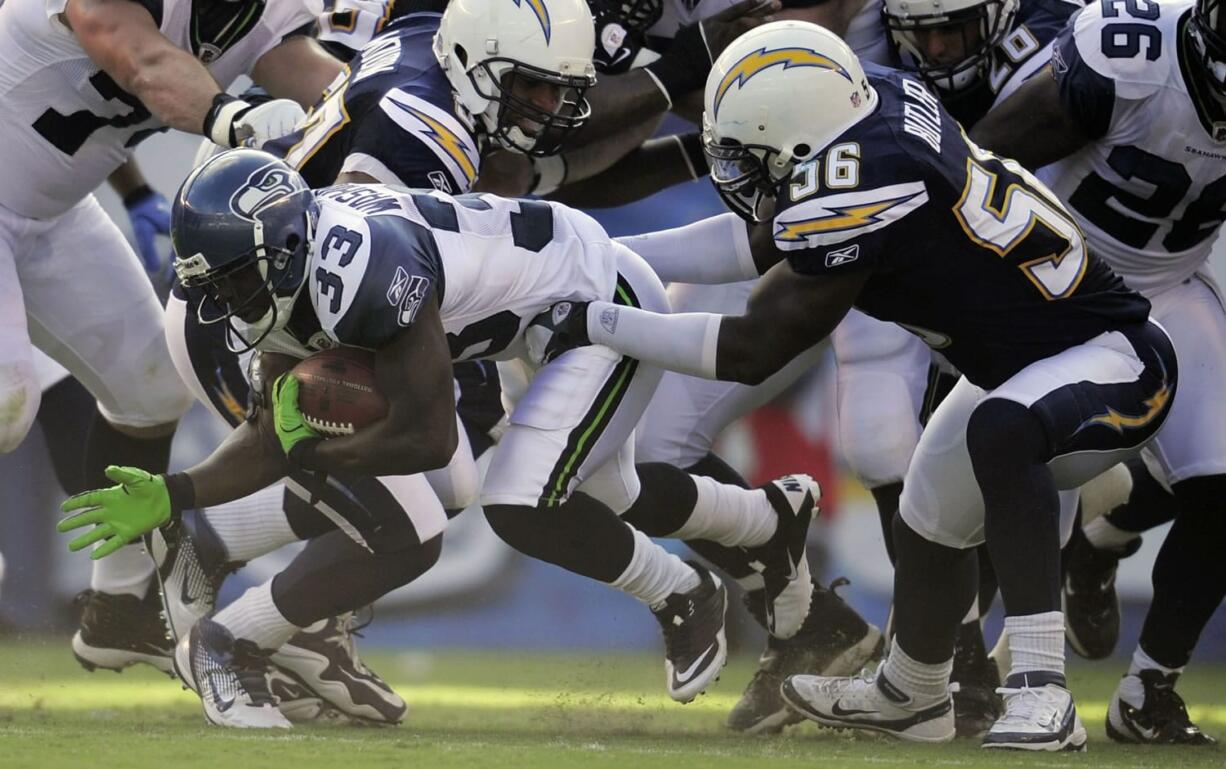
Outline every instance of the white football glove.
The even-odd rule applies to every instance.
[[[305,112],[299,104],[289,99],[275,99],[254,105],[246,101],[224,94],[218,94],[204,122],[204,134],[217,144],[229,147],[261,147],[268,141],[291,133],[305,116]]]

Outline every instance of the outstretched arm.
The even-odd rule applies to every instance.
[[[751,296],[744,316],[726,316],[707,313],[659,314],[597,301],[586,307],[587,338],[591,343],[605,345],[626,355],[668,369],[705,378],[759,384],[798,355],[831,333],[853,304],[870,273],[863,270],[836,275],[809,276],[795,273],[788,264],[778,264],[765,275]]]

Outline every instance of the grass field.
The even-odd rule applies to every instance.
[[[911,746],[868,736],[850,736],[803,723],[780,737],[748,738],[725,732],[721,721],[753,671],[752,660],[735,660],[709,694],[687,706],[675,705],[663,695],[661,662],[655,655],[608,655],[601,657],[526,654],[414,653],[369,655],[371,661],[411,703],[410,719],[397,729],[319,725],[273,734],[240,733],[205,726],[195,697],[148,668],[87,674],[70,661],[66,643],[0,645],[0,767],[156,767],[167,769],[225,766],[258,768],[365,767],[533,767],[713,769],[888,766],[1179,767],[1226,767],[1226,750],[1118,747],[1104,737],[1102,725],[1107,702],[1119,672],[1117,663],[1075,667],[1069,675],[1092,738],[1089,754],[986,754],[970,741],[935,747]],[[1180,685],[1193,707],[1193,716],[1210,732],[1226,736],[1226,668],[1195,668]]]

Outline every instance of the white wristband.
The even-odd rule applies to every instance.
[[[560,187],[565,181],[568,169],[565,158],[560,154],[541,157],[532,157],[533,168],[537,178],[531,194],[539,196],[548,195]]]
[[[210,131],[209,138],[215,143],[227,147],[233,147],[231,136],[231,130],[233,122],[239,113],[252,107],[249,103],[240,99],[236,99],[226,103],[219,108],[214,118]]]

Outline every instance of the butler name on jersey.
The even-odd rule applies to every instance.
[[[1079,151],[1043,170],[1042,176],[1080,218],[1091,243],[1132,286],[1148,293],[1180,284],[1202,268],[1226,213],[1226,111],[1220,98],[1210,94],[1196,58],[1192,0],[1157,2],[1150,0],[1103,0],[1087,7],[1061,35],[1051,63],[1064,106],[1092,141]]]

